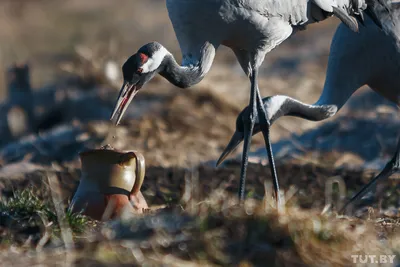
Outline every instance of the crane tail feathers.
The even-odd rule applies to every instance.
[[[358,33],[359,29],[357,20],[353,17],[349,15],[343,10],[339,8],[333,7],[333,14],[341,20],[342,22],[343,23],[353,31]]]
[[[364,27],[365,25],[365,21],[363,12],[359,12],[361,13],[355,15],[355,17]]]

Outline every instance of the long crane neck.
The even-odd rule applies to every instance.
[[[285,96],[274,96],[270,98],[265,104],[267,112],[270,116],[270,121],[273,122],[279,118],[283,116],[290,116],[299,117],[307,120],[314,121],[320,121],[331,117],[337,113],[338,109],[337,105],[331,105],[321,104],[323,105],[316,104],[312,105],[306,104],[292,98]]]
[[[182,88],[187,88],[196,84],[200,82],[209,71],[213,62],[215,55],[215,47],[209,43],[206,43],[200,50],[200,52],[197,58],[192,57],[190,60],[184,60],[181,66],[178,64],[172,54],[169,54],[165,56],[162,69],[159,73],[170,82],[176,86]]]

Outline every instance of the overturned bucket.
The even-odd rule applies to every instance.
[[[86,215],[98,220],[106,220],[120,215],[123,210],[141,213],[143,209],[147,209],[148,206],[140,190],[145,176],[145,160],[142,154],[136,151],[123,151],[107,148],[102,148],[98,149],[93,149],[82,152],[79,154],[82,166],[81,178],[80,183],[70,205],[71,212],[81,212]]]

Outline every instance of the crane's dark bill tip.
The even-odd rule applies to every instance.
[[[222,153],[218,160],[216,164],[217,167],[234,151],[239,144],[243,141],[244,137],[243,133],[236,131],[232,137],[230,141]]]
[[[127,109],[130,103],[136,94],[139,88],[133,84],[128,84],[130,83],[125,82],[121,89],[121,90],[112,114],[110,120],[116,125],[118,125],[123,116]]]

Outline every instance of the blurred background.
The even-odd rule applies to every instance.
[[[281,188],[290,197],[285,214],[278,214],[269,201],[272,194],[266,183],[271,180],[269,169],[261,164],[250,164],[246,184],[247,203],[253,210],[235,208],[240,168],[238,161],[241,147],[227,164],[215,169],[215,163],[234,131],[237,115],[248,103],[250,84],[231,51],[223,46],[219,49],[213,66],[202,82],[188,90],[176,88],[158,75],[134,98],[120,126],[113,128],[109,121],[122,82],[121,65],[143,45],[151,41],[158,41],[171,51],[180,63],[180,50],[163,0],[0,0],[0,257],[5,266],[25,266],[43,261],[49,266],[75,260],[76,266],[106,266],[117,261],[129,266],[153,262],[155,266],[166,265],[179,266],[264,266],[265,262],[282,261],[281,266],[332,266],[351,266],[351,253],[359,255],[400,255],[399,221],[400,191],[396,174],[381,187],[377,211],[364,206],[357,210],[366,220],[337,217],[335,213],[320,214],[324,207],[331,207],[325,191],[331,181],[340,181],[348,190],[339,194],[339,187],[331,193],[342,201],[355,193],[381,169],[394,153],[400,124],[397,108],[367,88],[360,89],[336,116],[326,121],[316,123],[289,117],[282,118],[272,126],[271,133]],[[107,144],[119,149],[141,151],[146,159],[146,177],[141,190],[153,213],[127,221],[125,226],[116,222],[99,231],[102,224],[68,214],[64,218],[54,213],[59,204],[66,208],[80,180],[79,152]],[[322,91],[332,37],[339,22],[331,18],[294,35],[268,54],[260,73],[260,89],[264,97],[279,94],[288,95],[308,103],[315,103]],[[255,136],[252,144],[251,163],[268,164],[261,136]],[[66,219],[71,227],[70,242],[74,239],[75,250],[69,248],[60,223]],[[264,200],[256,211],[255,200]]]
[[[163,44],[180,60],[180,50],[165,7],[165,1],[157,0],[142,1],[136,0],[90,0],[86,1],[72,0],[2,0],[0,4],[0,99],[4,102],[1,123],[1,147],[6,146],[32,133],[48,132],[57,126],[68,124],[72,122],[107,121],[121,84],[120,65],[144,43],[156,40]],[[132,124],[118,135],[115,141],[117,148],[129,144],[149,152],[150,162],[166,165],[176,164],[181,165],[215,159],[233,131],[235,118],[240,110],[248,103],[249,83],[231,51],[221,46],[211,72],[200,84],[187,91],[176,88],[158,76],[132,103],[124,123]],[[311,26],[308,31],[301,32],[270,53],[262,69],[261,87],[264,96],[276,94],[288,94],[310,103],[317,99],[323,85],[330,41],[338,21],[332,19],[323,23]],[[283,119],[273,131],[273,141],[275,141],[318,125],[300,120]],[[29,66],[29,73],[22,73],[18,76],[28,75],[25,85],[29,84],[32,92],[18,94],[19,83],[24,84],[24,79],[11,83],[14,64],[20,69]],[[28,149],[17,155],[13,146],[11,157],[7,149],[2,152],[4,162],[19,160],[28,152],[37,153]],[[189,109],[188,101],[196,101],[197,110]],[[187,151],[184,157],[172,154],[171,149],[175,151]],[[12,106],[21,106],[28,115],[26,119],[20,111]],[[180,142],[182,135],[189,136]],[[31,124],[29,130],[24,124]],[[15,96],[10,96],[14,90]]]
[[[1,59],[3,68],[17,61],[26,61],[36,67],[32,70],[32,85],[36,88],[57,81],[58,69],[61,62],[75,59],[77,49],[82,46],[91,51],[95,60],[100,62],[106,58],[116,60],[119,64],[142,45],[150,41],[158,40],[171,50],[179,60],[180,51],[171,25],[168,18],[165,1],[155,0],[146,1],[130,0],[120,0],[116,2],[104,0],[82,2],[73,0],[64,1],[56,0],[52,1],[42,0],[18,0],[14,1],[1,0]],[[326,23],[311,27],[313,34],[300,34],[268,57],[263,72],[266,77],[271,75],[279,77],[304,74],[308,65],[319,65],[314,69],[310,69],[312,80],[320,76],[314,73],[320,66],[324,66],[328,54],[330,39],[337,23],[335,19]],[[233,55],[225,49],[221,49],[218,54],[216,70],[224,67],[233,67],[235,76],[242,78]],[[6,96],[3,81],[2,86],[2,99]],[[210,75],[215,76],[218,71],[213,71]],[[293,88],[288,91],[295,91],[299,88]]]
[[[231,51],[221,46],[211,70],[203,81],[189,90],[176,88],[160,77],[156,77],[133,101],[121,126],[116,131],[115,139],[106,139],[110,128],[108,120],[122,82],[120,67],[124,61],[144,44],[156,40],[169,49],[179,61],[181,57],[179,47],[168,16],[164,1],[112,0],[1,0],[0,5],[0,96],[2,101],[0,153],[3,164],[20,161],[30,154],[29,160],[34,162],[54,160],[76,160],[78,151],[85,148],[98,146],[107,141],[118,148],[134,148],[145,152],[149,164],[165,166],[187,166],[216,160],[234,130],[236,116],[248,103],[249,83]],[[368,90],[361,90],[355,104],[348,104],[335,118],[318,123],[292,118],[283,118],[273,126],[272,137],[278,160],[297,154],[309,154],[304,159],[328,161],[339,166],[353,162],[355,166],[369,162],[372,167],[379,169],[391,155],[397,136],[395,127],[383,123],[382,127],[390,127],[382,139],[382,128],[375,130],[375,125],[385,119],[391,120],[396,119],[395,107]],[[263,96],[285,94],[309,103],[317,100],[323,87],[331,39],[339,21],[333,18],[320,23],[309,26],[307,30],[298,33],[268,54],[261,70],[260,86]],[[265,160],[259,135],[253,143],[253,161]],[[382,106],[365,121],[365,112],[370,112],[377,104]],[[354,119],[356,109],[363,115],[361,123]],[[338,153],[321,156],[321,150]]]

